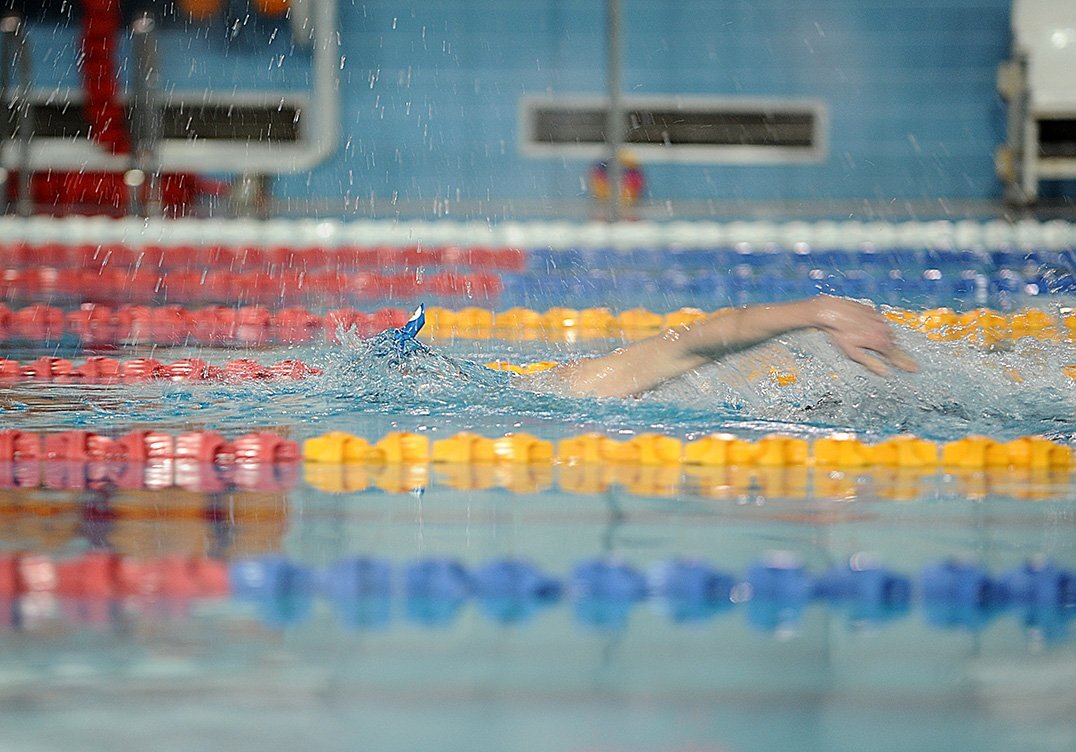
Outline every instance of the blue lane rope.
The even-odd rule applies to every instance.
[[[412,562],[394,572],[391,563],[376,557],[351,557],[320,571],[277,555],[231,562],[230,571],[231,593],[235,599],[257,603],[262,622],[277,629],[301,623],[310,615],[315,595],[332,600],[344,624],[355,629],[384,627],[389,621],[394,599],[402,599],[408,620],[429,626],[450,624],[467,601],[473,598],[487,617],[502,624],[523,623],[562,600],[569,601],[579,624],[611,631],[626,628],[632,607],[649,599],[675,623],[701,622],[734,608],[745,609],[749,624],[761,633],[796,627],[808,605],[818,605],[845,613],[850,623],[882,625],[903,618],[918,604],[928,626],[978,632],[1002,612],[1013,611],[1048,642],[1061,642],[1076,614],[1076,573],[1045,561],[1030,561],[996,576],[981,566],[953,559],[927,565],[914,578],[856,558],[815,575],[788,557],[756,562],[740,578],[694,559],[677,558],[661,562],[645,572],[616,559],[593,558],[579,562],[563,581],[520,559],[494,559],[471,571],[452,558],[430,558]]]

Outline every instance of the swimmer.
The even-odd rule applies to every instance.
[[[545,373],[575,395],[599,397],[626,397],[642,395],[668,381],[728,355],[796,330],[817,329],[825,333],[845,356],[875,374],[883,376],[889,373],[890,366],[909,372],[918,371],[917,362],[896,346],[888,323],[875,309],[854,301],[825,295],[789,303],[757,305],[725,310],[693,324],[676,328],[602,356],[580,359],[563,364]]]
[[[609,397],[629,397],[642,395],[675,378],[724,357],[794,331],[814,328],[826,333],[842,354],[877,375],[887,375],[890,366],[909,372],[917,371],[917,362],[896,346],[888,322],[872,307],[850,300],[825,295],[798,301],[724,310],[690,325],[682,326],[601,356],[570,361],[533,377],[524,377],[518,385],[538,391],[561,391],[574,396]],[[463,375],[460,363],[437,353],[415,339],[425,320],[424,306],[420,305],[401,329],[389,329],[363,343],[371,355],[408,374],[419,362],[425,370]]]

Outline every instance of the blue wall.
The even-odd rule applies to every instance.
[[[995,91],[996,67],[1009,48],[1008,0],[733,0],[625,0],[625,90],[634,94],[672,93],[821,98],[830,108],[830,155],[822,165],[780,167],[649,165],[646,169],[653,198],[863,198],[986,197],[999,195],[991,153],[1003,137],[1003,107]],[[341,162],[354,172],[353,180],[342,179],[337,165],[317,172],[310,186],[320,194],[341,185],[359,195],[398,192],[403,199],[582,196],[581,178],[587,164],[577,160],[523,158],[516,137],[518,97],[527,93],[601,93],[604,86],[604,4],[598,0],[445,0],[405,3],[344,1],[340,18],[346,52],[344,129],[352,137]]]
[[[800,166],[645,165],[654,199],[803,199],[860,198],[871,200],[997,197],[1000,193],[991,155],[1003,138],[1003,105],[995,90],[996,66],[1009,52],[1009,0],[623,0],[626,27],[624,88],[628,93],[807,97],[822,99],[830,109],[829,156],[822,164]],[[595,0],[339,0],[342,48],[343,139],[336,158],[312,173],[281,179],[276,192],[283,197],[327,197],[434,202],[445,199],[569,199],[584,195],[585,160],[522,157],[517,140],[518,99],[523,94],[602,94],[604,87],[604,2]],[[165,44],[169,80],[181,89],[233,83],[244,88],[303,85],[309,74],[303,55],[270,72],[270,60],[283,49],[279,37],[270,50],[264,24],[241,45],[224,46],[222,30],[209,31],[194,45],[175,39]],[[62,52],[63,29],[52,50],[52,79],[70,78],[72,67]]]

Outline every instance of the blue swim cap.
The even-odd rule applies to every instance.
[[[429,352],[429,348],[417,340],[416,336],[423,327],[425,322],[425,313],[424,304],[420,304],[403,327],[386,329],[369,340],[373,355],[387,359],[389,363],[396,365],[403,364],[411,354],[417,352]]]
[[[396,335],[398,341],[402,342],[415,339],[418,333],[423,327],[425,323],[425,311],[424,304],[419,304],[406,324],[400,329]]]

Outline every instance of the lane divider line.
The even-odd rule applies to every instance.
[[[97,343],[145,342],[304,342],[319,339],[334,339],[338,328],[354,328],[361,336],[404,325],[411,311],[401,308],[383,308],[370,312],[347,308],[318,313],[302,307],[272,309],[255,305],[188,308],[179,305],[151,306],[85,304],[74,310],[39,304],[13,310],[0,303],[0,340],[48,341],[70,336]],[[455,310],[432,306],[426,309],[427,323],[422,335],[434,339],[493,339],[568,342],[621,338],[640,339],[729,310],[725,308],[712,313],[693,308],[684,308],[664,314],[638,307],[617,313],[606,307],[580,309],[555,307],[542,311],[519,307],[499,311],[471,306]],[[893,323],[936,340],[951,341],[964,340],[990,347],[1026,337],[1047,341],[1076,342],[1076,313],[1064,312],[1057,316],[1037,308],[1005,313],[984,308],[959,313],[943,307],[919,311],[884,309],[884,315]]]
[[[631,609],[646,601],[659,602],[672,623],[700,623],[735,608],[744,611],[751,628],[765,633],[784,632],[797,626],[809,606],[831,609],[857,623],[885,624],[906,617],[913,608],[922,609],[928,624],[938,629],[980,631],[996,616],[1011,611],[1048,643],[1063,641],[1076,610],[1076,574],[1039,556],[996,573],[981,565],[956,558],[929,561],[913,575],[886,568],[861,553],[821,571],[810,571],[788,552],[773,552],[748,564],[742,573],[720,569],[703,560],[675,555],[644,569],[607,555],[576,560],[562,577],[548,573],[525,558],[493,558],[472,566],[450,557],[424,557],[398,565],[377,556],[348,556],[318,568],[275,553],[229,560],[188,556],[139,558],[95,550],[77,557],[62,559],[32,552],[0,553],[0,601],[8,614],[28,597],[80,604],[79,608],[56,611],[79,623],[107,623],[113,619],[112,603],[146,607],[166,603],[183,611],[197,600],[226,600],[257,605],[257,619],[274,628],[299,625],[311,617],[315,597],[332,603],[346,626],[371,629],[390,622],[394,601],[404,601],[409,620],[430,626],[451,624],[467,601],[478,601],[487,617],[498,623],[520,624],[561,603],[570,604],[577,621],[594,629],[626,629]],[[49,600],[28,611],[28,619],[0,619],[0,627],[34,631]]]

